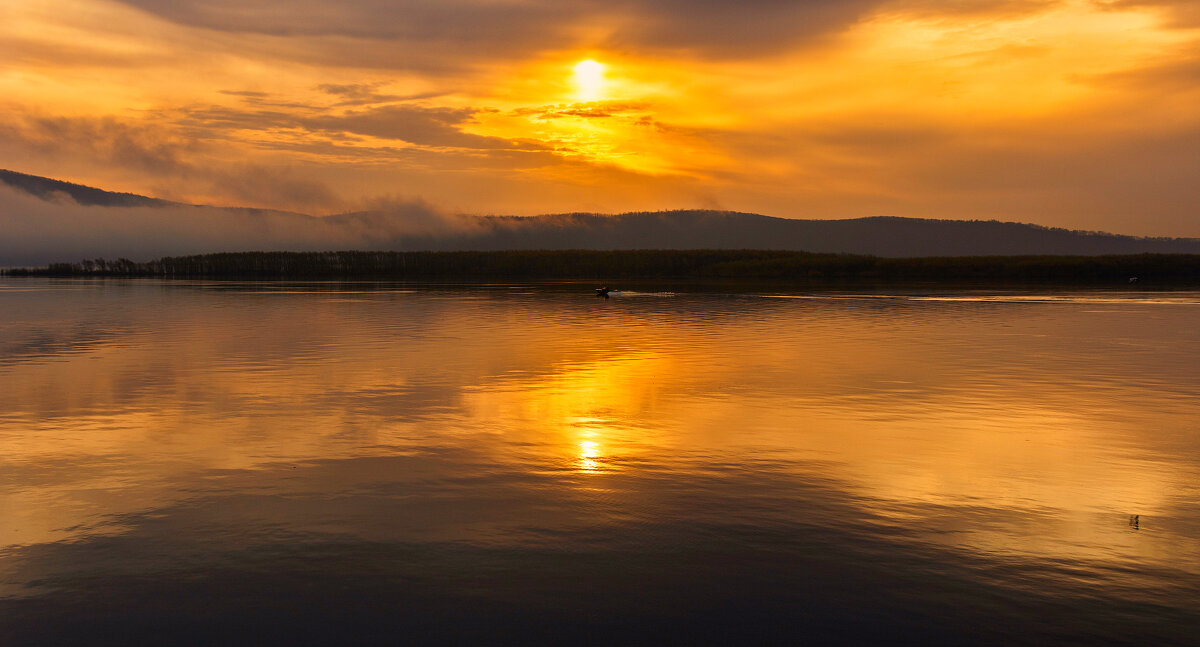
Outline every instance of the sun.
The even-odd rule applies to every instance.
[[[589,59],[580,62],[574,66],[574,83],[576,87],[576,98],[581,101],[591,101],[599,99],[603,92],[605,81],[604,75],[606,66],[596,61]]]

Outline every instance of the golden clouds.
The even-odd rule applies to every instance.
[[[602,10],[589,2],[523,3],[519,7],[461,0],[431,6],[357,1],[336,5],[302,2],[287,12],[273,0],[225,12],[222,2],[70,0],[65,10],[20,0],[0,32],[0,44],[17,54],[0,66],[0,84],[9,116],[0,125],[0,166],[116,188],[207,202],[305,207],[223,190],[216,168],[252,167],[265,175],[324,185],[338,196],[313,211],[379,194],[417,194],[465,211],[518,213],[665,208],[720,205],[784,216],[839,217],[870,215],[993,217],[1144,234],[1199,234],[1188,215],[1197,199],[1190,187],[1139,168],[1170,169],[1179,161],[1174,142],[1200,133],[1200,97],[1194,90],[1197,33],[1168,2],[977,2],[953,11],[923,2],[854,1],[837,5],[752,2],[734,14],[719,7],[626,1]],[[107,120],[147,138],[177,143],[184,163],[173,169],[124,166],[110,141],[49,144],[28,125],[49,119]],[[1134,224],[1123,211],[1159,191],[1167,196],[1154,225]],[[1129,176],[1125,189],[1102,185],[1107,201],[1085,188],[1113,172]],[[1057,177],[1012,177],[1010,169],[1031,165],[1060,167]],[[1106,157],[1121,171],[1100,172],[1094,160]],[[958,177],[974,167],[970,182]]]

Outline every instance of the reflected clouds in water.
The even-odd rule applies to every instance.
[[[0,324],[0,484],[1,643],[73,638],[133,626],[131,599],[162,615],[129,635],[148,641],[187,627],[198,642],[218,640],[258,617],[293,619],[270,630],[274,638],[321,636],[330,617],[358,623],[349,643],[405,630],[417,640],[500,638],[543,643],[575,626],[611,642],[638,626],[642,642],[777,639],[807,628],[819,639],[883,640],[899,631],[926,639],[1000,644],[1072,619],[1062,635],[1085,641],[1135,629],[1140,637],[1172,642],[1200,628],[1193,610],[1200,599],[1199,418],[1200,379],[1197,295],[1164,295],[1098,304],[1069,294],[1004,300],[1002,295],[890,295],[776,299],[747,295],[677,293],[671,298],[598,300],[562,287],[378,289],[340,286],[30,282],[20,291],[0,290],[1,307],[21,314]],[[188,615],[200,599],[218,614],[214,616]]]

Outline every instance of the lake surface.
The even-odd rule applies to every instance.
[[[606,300],[590,297],[590,285],[405,286],[392,284],[70,281],[0,279],[0,644],[750,644],[754,643],[1197,644],[1200,631],[1200,292],[1042,292],[746,293],[625,291]]]

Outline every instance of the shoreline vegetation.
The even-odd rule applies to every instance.
[[[735,280],[813,283],[990,283],[1170,286],[1200,285],[1200,254],[1146,254],[1091,256],[948,256],[905,258],[767,250],[549,250],[541,251],[376,252],[362,251],[318,252],[239,252],[170,257],[149,261],[91,259],[73,263],[54,263],[45,267],[0,269],[0,277],[136,277],[178,279],[237,279],[264,280],[314,279],[437,280],[523,279],[530,280]]]

